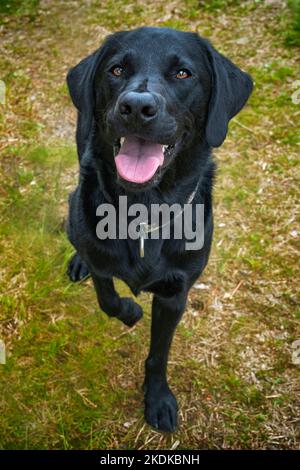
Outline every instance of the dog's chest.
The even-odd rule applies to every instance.
[[[138,238],[137,240],[108,240],[98,241],[89,245],[89,249],[85,253],[87,256],[89,263],[100,276],[109,277],[115,277],[124,281],[131,289],[136,294],[152,283],[164,277],[167,262],[163,250],[163,241],[147,239],[144,242],[144,256],[142,257],[140,251],[140,242]]]
[[[127,241],[126,248],[123,253],[123,261],[115,265],[115,276],[120,278],[127,283],[133,292],[136,293],[143,289],[147,285],[157,280],[163,276],[164,257],[162,251],[162,244],[160,240],[153,240],[145,239],[143,246],[144,252],[141,254],[141,243],[139,239]]]

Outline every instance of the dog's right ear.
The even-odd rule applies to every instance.
[[[79,112],[84,112],[90,103],[92,96],[88,91],[91,91],[95,66],[97,62],[97,55],[98,51],[95,52],[79,62],[79,63],[68,71],[67,78],[67,83],[70,95],[73,103]]]
[[[78,111],[78,115],[77,142],[80,147],[84,149],[91,130],[93,126],[94,113],[95,97],[94,84],[96,73],[104,59],[107,49],[107,41],[105,41],[104,45],[70,69],[67,75],[67,84],[72,101]]]

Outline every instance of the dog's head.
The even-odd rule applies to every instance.
[[[229,120],[239,112],[246,102],[252,90],[252,81],[250,77],[212,47],[209,42],[192,33],[182,32],[166,28],[144,28],[126,32],[120,32],[108,37],[102,47],[69,71],[67,79],[71,97],[79,112],[79,143],[83,149],[89,139],[91,130],[98,132],[112,149],[111,164],[116,166],[119,183],[129,189],[146,189],[159,183],[164,173],[180,153],[197,141],[206,141],[210,147],[219,147],[226,137]]]

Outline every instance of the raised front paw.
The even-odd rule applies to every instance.
[[[145,387],[146,390],[145,395],[145,418],[147,423],[154,428],[161,431],[170,432],[174,432],[177,427],[177,420],[178,408],[177,401],[167,384],[164,384],[159,386]]]
[[[85,279],[90,275],[89,270],[87,266],[78,253],[75,253],[75,254],[71,259],[69,262],[67,273],[69,277],[72,282],[78,282]]]
[[[143,311],[140,305],[139,305],[130,298],[125,297],[121,299],[121,311],[117,316],[117,318],[123,322],[123,323],[129,327],[131,327],[139,320],[140,320],[143,314]]]

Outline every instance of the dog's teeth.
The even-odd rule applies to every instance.
[[[125,140],[124,136],[123,138],[122,136],[120,139],[120,143],[122,146]]]
[[[168,146],[167,145],[163,145],[163,151],[165,152],[167,150]]]

